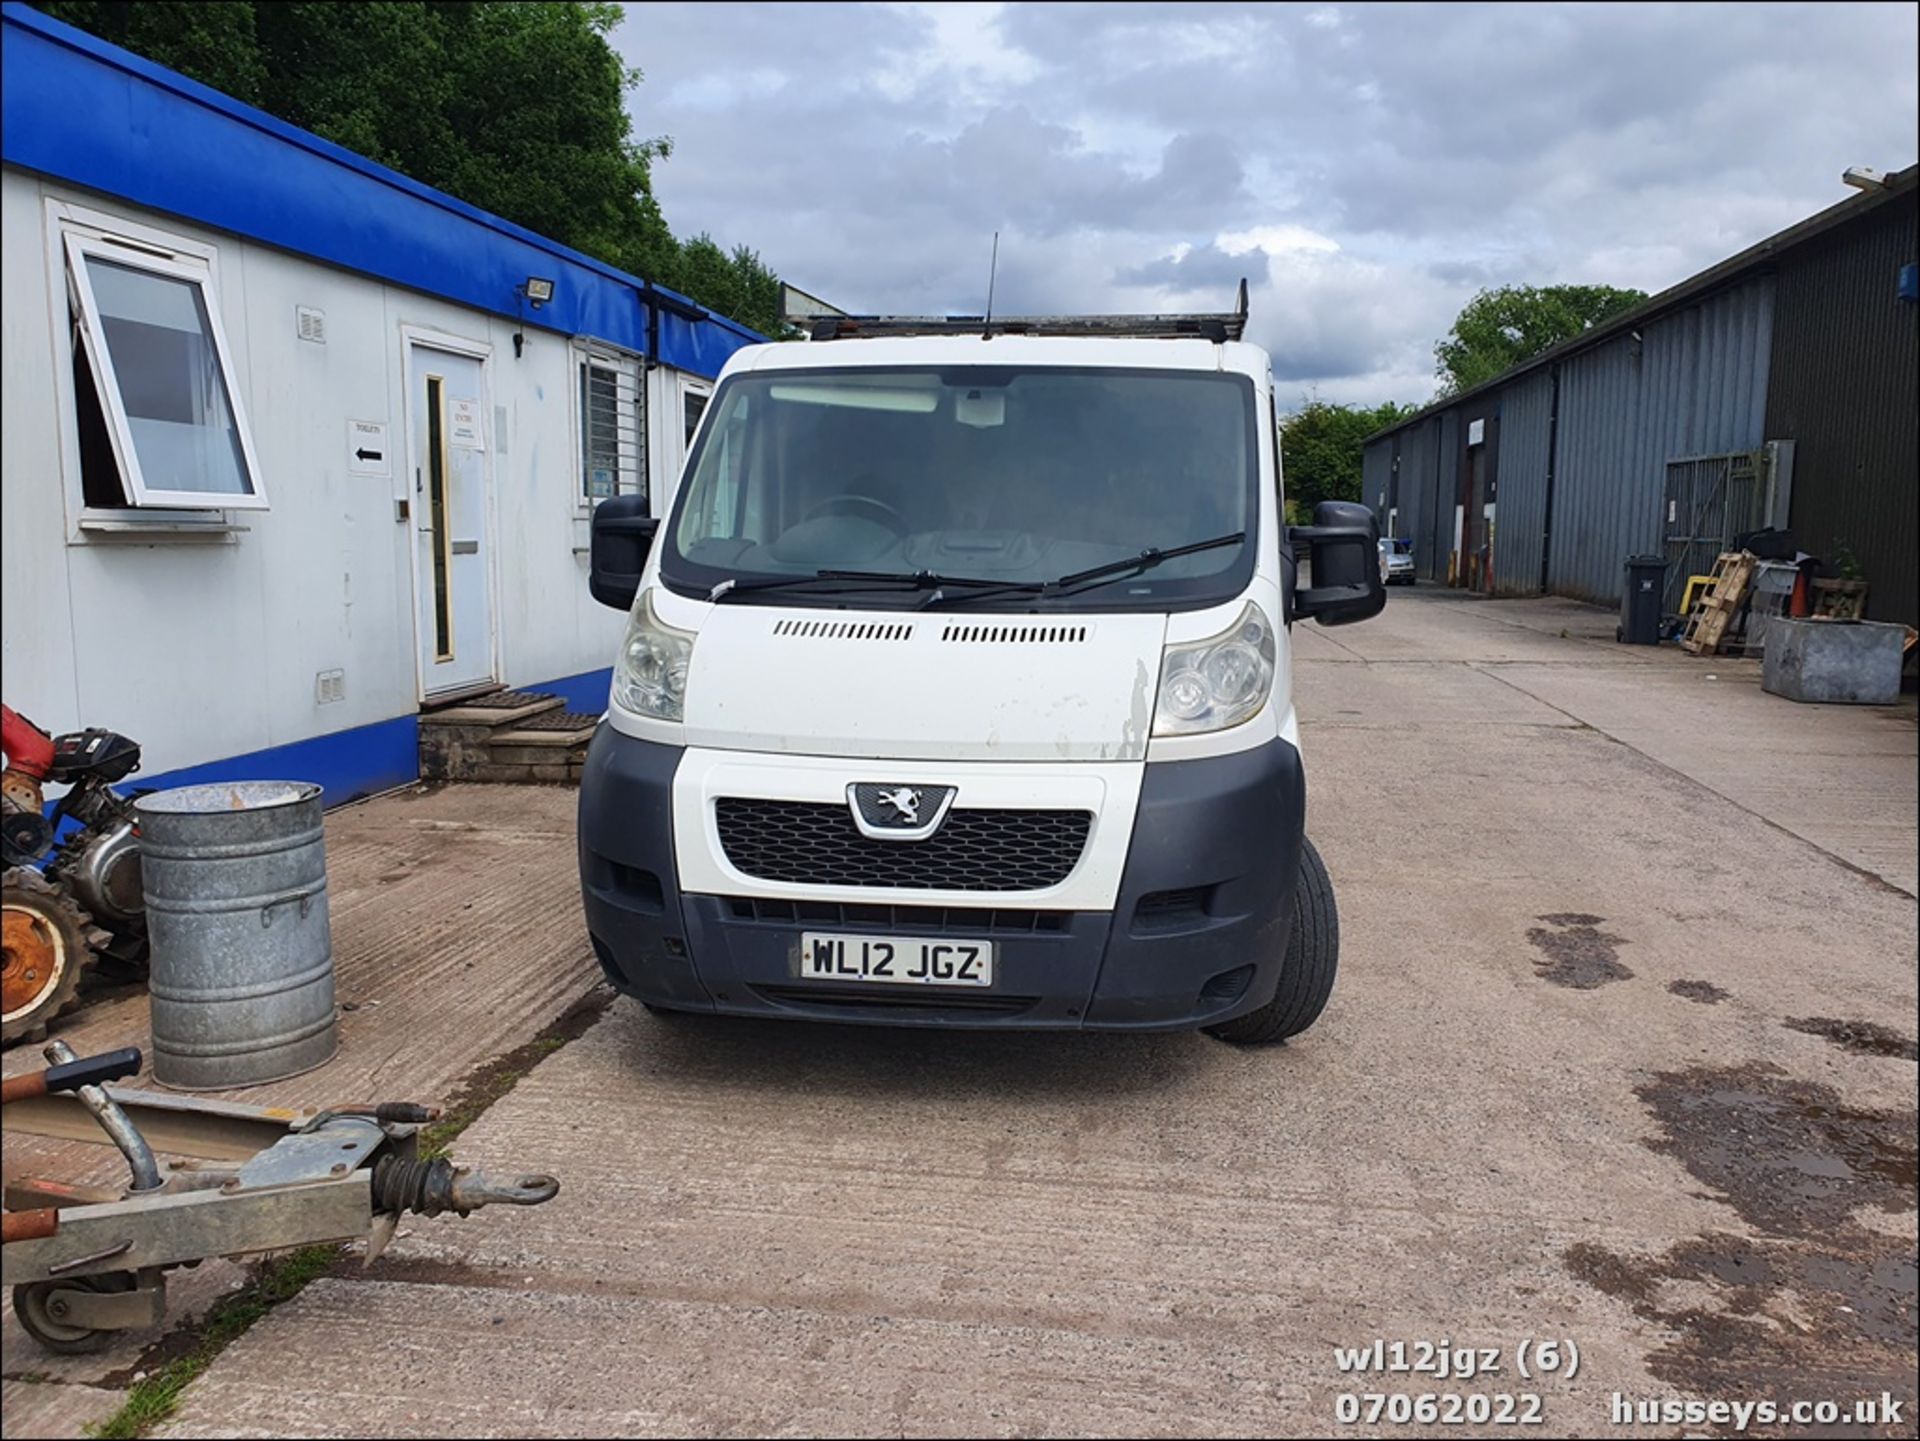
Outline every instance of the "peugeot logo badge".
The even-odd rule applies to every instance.
[[[925,840],[938,830],[957,793],[957,787],[863,782],[847,786],[849,807],[856,826],[862,835],[875,839],[910,841]]]

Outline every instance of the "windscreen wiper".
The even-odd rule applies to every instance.
[[[1006,582],[984,577],[952,577],[925,571],[914,573],[900,573],[845,571],[822,571],[819,575],[875,583],[889,583],[924,591],[924,597],[914,608],[920,610],[930,609],[947,599],[949,589],[956,589],[963,596],[1021,593],[1038,594],[1044,591],[1046,582]]]
[[[1243,530],[1167,549],[1148,548],[1137,555],[1066,575],[1051,581],[1008,583],[968,590],[945,599],[955,602],[969,602],[1022,593],[1051,597],[1075,594],[1152,568],[1169,560],[1244,542],[1247,533]],[[930,596],[923,607],[933,604],[935,596]]]
[[[923,591],[939,594],[942,588],[1000,587],[1004,583],[987,578],[949,577],[927,571],[876,572],[849,570],[823,569],[807,575],[724,580],[708,592],[708,601],[719,602],[731,595],[790,588],[819,586],[829,590],[851,583],[878,591],[892,590]],[[1037,588],[1039,583],[1020,583]]]

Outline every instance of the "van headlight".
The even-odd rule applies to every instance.
[[[651,587],[636,602],[614,671],[613,702],[628,711],[662,720],[678,722],[683,720],[685,688],[695,635],[663,625],[653,610]]]
[[[1276,647],[1272,626],[1258,606],[1250,601],[1229,629],[1207,639],[1165,647],[1153,729],[1155,735],[1183,735],[1222,730],[1244,722],[1259,712],[1270,694],[1275,675]]]

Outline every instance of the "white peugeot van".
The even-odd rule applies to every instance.
[[[1238,311],[1224,315],[977,321],[874,318],[822,321],[811,341],[741,349],[724,368],[676,490],[651,518],[638,496],[603,501],[592,522],[592,593],[631,616],[580,788],[579,857],[591,940],[611,984],[656,1010],[955,1027],[1207,1030],[1234,1041],[1278,1040],[1306,1029],[1326,1003],[1336,971],[1337,927],[1331,883],[1304,831],[1304,780],[1290,680],[1289,626],[1306,616],[1331,625],[1376,615],[1383,603],[1373,517],[1363,506],[1325,502],[1311,527],[1284,527],[1269,357],[1244,342],[1245,288]],[[1295,588],[1294,541],[1310,553],[1313,587]]]

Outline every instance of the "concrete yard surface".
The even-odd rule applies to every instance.
[[[1734,663],[1615,648],[1605,614],[1556,602],[1477,603],[1416,591],[1365,627],[1299,633],[1297,675],[1311,785],[1310,827],[1340,891],[1342,980],[1320,1024],[1283,1048],[1236,1049],[1202,1036],[960,1034],[652,1016],[626,1001],[534,1070],[460,1140],[463,1159],[553,1169],[564,1189],[550,1206],[411,1228],[378,1265],[320,1281],[241,1337],[188,1392],[167,1436],[412,1435],[1462,1434],[1459,1425],[1393,1426],[1384,1396],[1540,1407],[1537,1435],[1596,1435],[1625,1402],[1904,1399],[1908,1421],[1842,1434],[1913,1434],[1916,904],[1885,833],[1913,852],[1914,711],[1808,710],[1751,689]],[[1343,1369],[1335,1351],[1378,1341],[1494,1348],[1500,1371],[1470,1378]],[[1569,1370],[1520,1376],[1518,1347],[1548,1339],[1579,1354]],[[1813,758],[1808,794],[1787,785],[1795,750]]]
[[[408,1224],[371,1271],[348,1262],[266,1316],[193,1381],[163,1435],[1480,1434],[1488,1425],[1393,1425],[1390,1407],[1427,1392],[1461,1407],[1539,1406],[1538,1435],[1594,1435],[1624,1402],[1901,1399],[1915,1405],[1915,709],[1806,708],[1759,692],[1748,663],[1616,647],[1608,614],[1561,601],[1476,602],[1419,589],[1363,627],[1296,630],[1296,677],[1310,781],[1309,827],[1338,887],[1343,938],[1340,985],[1318,1026],[1286,1046],[1239,1050],[1203,1036],[948,1033],[652,1015],[626,1000],[540,1063],[458,1140],[461,1160],[563,1178],[552,1204]],[[381,799],[329,818],[342,954],[343,993],[409,1004],[403,1056],[442,1056],[438,1070],[387,1074],[380,1093],[448,1085],[480,1051],[509,1049],[591,986],[564,793],[474,787]],[[7,1431],[80,1412],[104,1392],[40,1379],[100,1380],[8,1333]],[[1335,1352],[1380,1341],[1476,1347],[1474,1377],[1347,1369]],[[446,827],[474,849],[430,884],[390,858]],[[1520,1344],[1548,1340],[1578,1352],[1576,1372],[1518,1374]],[[380,981],[368,945],[377,935],[423,982]],[[363,1089],[363,1078],[290,1082],[301,1098]],[[1840,1434],[1912,1435],[1910,1421]]]
[[[581,925],[572,857],[574,790],[531,787],[418,788],[335,810],[326,819],[329,910],[336,970],[340,1049],[333,1060],[313,1071],[272,1084],[218,1093],[219,1099],[302,1108],[386,1100],[449,1101],[479,1067],[533,1040],[585,993],[599,974]],[[7,1301],[1,1334],[7,1376],[34,1375],[88,1389],[63,1401],[55,1384],[9,1385],[1,1418],[9,1435],[78,1434],[58,1417],[96,1409],[95,1396],[117,1396],[156,1336],[124,1332],[98,1353],[47,1355],[21,1330]],[[51,1141],[8,1132],[4,1152],[5,1174],[109,1186],[126,1184],[127,1166],[110,1146]],[[59,1020],[51,1032],[84,1056],[128,1045],[149,1048],[148,998],[138,988],[124,988]],[[177,1328],[243,1281],[242,1267],[217,1261],[169,1274],[169,1324]],[[3,1053],[7,1076],[46,1065],[38,1045],[22,1044]],[[147,1072],[122,1084],[159,1090]]]

